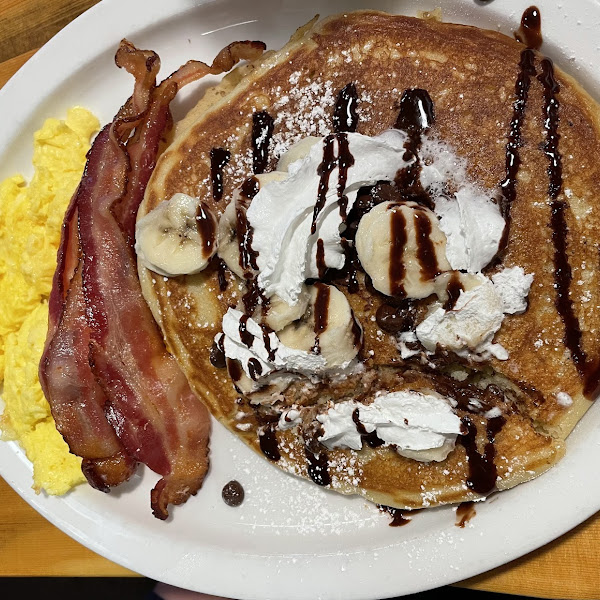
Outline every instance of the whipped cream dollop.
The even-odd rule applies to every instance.
[[[438,345],[463,357],[478,361],[484,360],[494,357],[500,360],[508,360],[508,353],[502,345],[493,343],[494,335],[501,327],[505,314],[516,314],[525,310],[527,306],[527,298],[533,278],[533,274],[526,274],[521,267],[511,267],[497,273],[490,279],[481,274],[469,275],[464,277],[469,283],[468,288],[461,292],[452,310],[446,310],[437,303],[428,315],[416,328],[416,337],[428,352],[434,353]]]
[[[247,377],[254,381],[265,378],[275,371],[282,370],[302,374],[308,377],[322,373],[327,367],[325,358],[320,355],[287,347],[281,341],[275,332],[266,330],[255,320],[246,316],[240,311],[230,307],[223,318],[222,326],[224,337],[222,343],[226,358],[239,361]],[[217,334],[215,341],[219,339],[221,334]]]
[[[337,447],[361,450],[363,442],[355,418],[359,421],[367,434],[375,433],[385,445],[393,445],[398,453],[409,458],[422,461],[443,461],[454,447],[457,435],[461,434],[461,420],[454,411],[449,400],[434,394],[408,390],[404,390],[379,395],[369,404],[365,405],[351,400],[335,404],[324,413],[317,415],[317,420],[322,424],[323,434],[317,439],[329,449]]]
[[[324,140],[304,144],[306,155],[288,165],[288,176],[280,181],[273,181],[261,188],[248,208],[247,217],[253,229],[252,247],[257,252],[258,282],[267,297],[276,294],[291,305],[296,303],[305,279],[320,277],[317,258],[319,244],[323,247],[323,265],[339,270],[344,266],[345,258],[340,232],[343,228],[343,213],[339,200],[338,190],[340,170],[337,164],[329,174],[324,204],[316,220],[316,232],[311,233],[315,205],[322,179],[319,168],[324,161]],[[347,176],[342,192],[347,199],[345,213],[350,212],[360,188],[384,180],[393,180],[398,170],[411,163],[404,160],[406,134],[398,130],[389,130],[378,136],[370,137],[355,133],[345,133],[352,164],[347,167]],[[333,159],[341,153],[339,138],[333,137]]]
[[[505,227],[505,220],[501,215],[498,205],[473,187],[465,187],[458,190],[452,198],[443,195],[435,198],[435,212],[439,219],[439,226],[446,237],[446,256],[451,267],[456,270],[465,270],[470,273],[480,272],[497,254],[499,246]]]
[[[422,140],[421,155],[423,165],[420,176],[421,185],[427,190],[434,202],[434,210],[440,221],[439,226],[446,236],[446,255],[452,269],[463,270],[473,273],[481,271],[496,256],[504,230],[505,221],[501,214],[499,206],[493,199],[496,194],[491,190],[478,186],[468,177],[466,160],[458,156],[449,145],[433,136],[425,135]],[[448,195],[447,188],[455,189],[453,196]]]

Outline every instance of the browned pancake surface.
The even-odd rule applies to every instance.
[[[178,191],[199,197],[221,215],[233,192],[252,171],[251,129],[253,112],[265,110],[276,119],[269,164],[273,169],[280,154],[301,137],[331,133],[334,99],[345,85],[354,81],[358,92],[359,133],[375,135],[392,126],[397,116],[399,100],[404,89],[418,87],[428,91],[435,104],[435,133],[466,160],[471,179],[494,190],[505,177],[506,142],[511,120],[522,45],[503,35],[474,28],[372,12],[362,12],[331,18],[300,30],[285,49],[231,74],[177,126],[174,139],[156,167],[140,216]],[[499,474],[498,487],[504,489],[547,470],[563,453],[562,441],[591,403],[583,397],[583,381],[565,344],[565,326],[556,308],[555,272],[546,157],[541,147],[545,139],[543,85],[534,77],[526,106],[516,200],[513,204],[509,243],[503,261],[505,266],[519,265],[534,276],[527,313],[507,317],[495,339],[508,350],[510,359],[487,364],[513,389],[514,403],[509,411],[503,403],[507,421],[497,437],[495,461]],[[215,264],[199,275],[166,279],[140,269],[145,293],[169,345],[196,391],[217,418],[259,452],[256,419],[249,408],[246,420],[238,418],[247,403],[239,399],[225,370],[214,369],[208,355],[228,306],[235,306],[244,291],[231,273],[227,290],[220,291]],[[560,88],[560,146],[564,179],[562,199],[567,200],[567,246],[572,275],[570,296],[583,333],[582,346],[590,363],[600,357],[597,340],[600,310],[600,282],[598,276],[600,218],[594,193],[600,188],[600,130],[597,107],[572,79],[555,69]],[[477,495],[466,487],[470,465],[459,443],[455,451],[442,463],[420,463],[401,457],[389,449],[330,452],[332,487],[348,493],[359,492],[376,501],[410,507],[469,499]],[[367,369],[417,367],[403,363],[389,335],[381,332],[372,318],[384,298],[362,286],[359,294],[346,294],[366,334],[362,353]],[[277,433],[282,447],[280,466],[305,477],[307,473],[302,439],[293,430]],[[214,146],[231,150],[232,158],[224,173],[224,197],[218,202],[212,198],[209,153]],[[486,441],[485,419],[477,416],[478,450],[483,454]],[[328,386],[333,398],[351,397],[353,382],[348,390]],[[569,407],[557,401],[557,392],[567,392],[575,402]],[[541,56],[536,57],[536,66],[539,74]],[[238,426],[249,422],[244,432]]]

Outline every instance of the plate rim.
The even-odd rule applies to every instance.
[[[101,21],[103,13],[118,9],[122,19],[121,25],[113,30],[111,37],[121,38],[119,31],[126,29],[127,15],[139,17],[139,7],[143,6],[148,9],[144,15],[145,21],[136,23],[137,27],[151,24],[149,20],[158,16],[174,18],[191,9],[215,3],[214,0],[173,0],[166,9],[161,0],[130,0],[125,4],[116,0],[102,0],[70,23],[38,51],[5,85],[0,92],[0,112],[12,95],[23,89],[28,89],[34,74],[40,74],[42,85],[50,76],[51,69],[44,69],[44,64],[57,59],[66,59],[68,45],[89,28],[97,31],[96,17]],[[51,504],[42,501],[24,482],[30,475],[31,469],[25,477],[24,460],[10,444],[0,444],[0,473],[11,487],[34,509],[72,538],[106,558],[142,574],[175,585],[181,585],[181,580],[166,571],[160,573],[145,571],[136,561],[124,556],[118,556],[105,545],[89,537],[64,515],[51,509]],[[509,558],[498,556],[492,560],[482,561],[486,565],[484,569],[474,564],[467,568],[461,567],[460,575],[453,575],[451,571],[430,586],[417,583],[407,587],[400,593],[405,594],[421,591],[472,577],[521,556],[562,535],[600,510],[600,499],[597,504],[586,508],[580,507],[580,512],[572,511],[570,519],[565,519],[560,527],[555,525],[552,534],[529,538],[516,553],[511,553]],[[74,65],[76,71],[104,50],[106,37],[87,45],[77,56]],[[263,594],[259,596],[230,585],[224,588],[221,584],[206,585],[203,581],[202,592],[226,594],[241,598],[269,597]],[[232,562],[243,572],[249,573],[248,565],[239,564],[250,559],[247,554]],[[364,598],[364,592],[360,595],[349,595],[344,589],[344,595],[328,594],[328,598],[343,597],[349,600]],[[14,139],[14,134],[8,143],[0,142],[0,154]],[[382,593],[397,595],[398,591],[390,588]],[[314,594],[293,596],[299,598],[314,598]],[[537,5],[543,7],[548,0],[541,0]],[[36,104],[34,108],[43,104],[43,98]],[[12,132],[19,132],[16,124]],[[293,569],[301,568],[295,562]],[[288,568],[286,575],[294,574]],[[40,84],[39,76],[36,80],[36,86]],[[11,465],[9,455],[15,459]],[[286,557],[274,557],[282,560]],[[317,554],[316,559],[323,558]],[[284,565],[278,565],[285,570]]]

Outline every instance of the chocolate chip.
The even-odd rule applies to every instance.
[[[223,500],[228,506],[235,507],[240,506],[243,502],[245,493],[243,488],[241,484],[236,480],[232,480],[225,485],[222,490],[222,496]]]

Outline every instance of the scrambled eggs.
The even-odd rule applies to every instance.
[[[37,491],[44,489],[50,494],[64,494],[73,486],[85,480],[80,469],[81,459],[70,454],[66,444],[55,428],[48,404],[43,395],[37,375],[38,364],[43,350],[48,318],[47,300],[51,287],[64,212],[80,180],[92,134],[99,129],[98,120],[84,108],[69,109],[66,120],[48,119],[34,137],[34,176],[28,186],[21,175],[12,176],[0,184],[0,382],[4,379],[3,401],[5,405],[4,414],[0,416],[0,427],[4,439],[14,439],[19,442],[34,465],[34,487]]]

